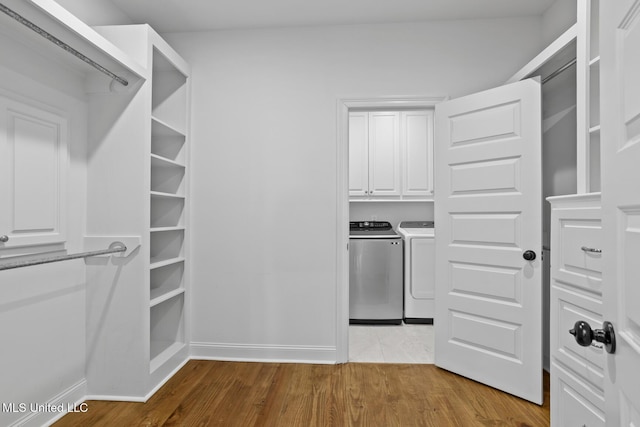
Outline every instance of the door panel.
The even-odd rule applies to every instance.
[[[541,254],[541,88],[538,82],[527,80],[443,103],[436,107],[436,170],[435,221],[438,226],[438,237],[436,241],[436,365],[537,403],[542,403],[541,256],[531,261],[523,260],[523,252],[529,249]]]
[[[603,232],[604,238],[602,257],[602,286],[604,319],[613,322],[616,332],[617,344],[615,353],[606,355],[605,371],[606,425],[625,426],[638,425],[640,421],[640,339],[640,270],[637,265],[640,254],[640,158],[640,42],[640,0],[621,0],[609,3],[607,8],[601,8],[601,127]]]
[[[0,235],[6,235],[9,241],[0,244],[0,249],[65,242],[66,237],[65,214],[67,189],[66,180],[69,158],[67,143],[67,119],[45,110],[34,102],[32,105],[5,97],[0,97],[0,197],[4,202],[0,208]]]

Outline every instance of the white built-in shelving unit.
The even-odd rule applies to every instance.
[[[142,237],[142,281],[131,286],[141,286],[138,292],[130,291],[129,296],[137,301],[129,303],[140,311],[133,328],[139,328],[137,336],[141,341],[131,354],[140,368],[134,373],[127,391],[122,387],[120,392],[145,399],[185,363],[188,357],[187,323],[186,316],[188,309],[188,197],[189,121],[188,106],[190,69],[186,62],[149,25],[99,26],[96,30],[133,57],[147,70],[146,80],[133,96],[130,107],[137,109],[136,125],[142,140],[132,140],[127,143],[139,145],[136,162],[143,167],[142,183],[135,192],[142,203],[140,230]]]

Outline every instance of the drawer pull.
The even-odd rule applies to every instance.
[[[587,246],[582,246],[581,249],[582,251],[590,253],[602,253],[602,251],[601,249],[586,247]]]

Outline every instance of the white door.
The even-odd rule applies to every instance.
[[[435,363],[440,367],[539,404],[543,402],[542,367],[541,201],[541,87],[538,81],[526,80],[436,105],[436,173],[435,184],[436,270]],[[532,253],[536,254],[535,260],[526,260]]]
[[[606,8],[601,8],[601,133],[602,155],[602,194],[604,242],[603,249],[603,291],[604,319],[613,323],[617,343],[615,353],[607,355],[605,389],[606,421],[609,426],[640,426],[640,266],[640,143],[640,0],[619,0],[608,3]],[[603,325],[590,325],[595,329],[600,329]]]

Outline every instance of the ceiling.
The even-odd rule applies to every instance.
[[[160,32],[202,31],[221,29],[355,24],[428,21],[435,20],[498,18],[524,16],[540,16],[555,0],[110,0],[115,4],[136,23],[147,23]]]

